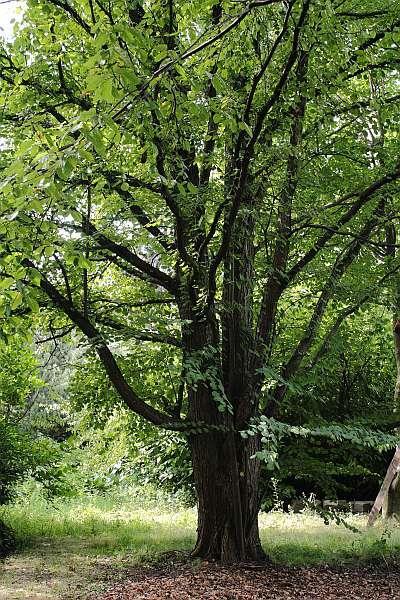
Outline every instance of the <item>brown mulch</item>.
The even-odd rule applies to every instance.
[[[273,566],[233,568],[221,567],[208,563],[199,566],[175,565],[176,568],[144,570],[135,573],[134,578],[116,586],[95,600],[258,600],[331,600],[335,599],[358,600],[389,600],[400,599],[400,571],[398,566],[387,567],[380,570],[368,568],[292,567]]]

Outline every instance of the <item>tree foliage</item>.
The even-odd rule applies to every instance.
[[[37,365],[31,348],[25,347],[17,337],[12,345],[6,345],[2,342],[0,348],[0,442],[1,447],[0,456],[0,504],[7,502],[12,495],[13,487],[21,478],[27,474],[32,466],[31,450],[32,446],[31,440],[28,434],[20,424],[29,409],[32,398],[41,384],[37,371]]]

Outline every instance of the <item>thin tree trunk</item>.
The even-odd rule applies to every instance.
[[[396,366],[396,379],[394,391],[394,412],[398,412],[400,408],[399,404],[400,400],[400,278],[397,274],[392,282],[393,306],[393,334],[394,350]],[[382,513],[383,518],[386,519],[393,517],[400,519],[400,486],[396,485],[398,481],[398,477],[394,476],[383,500]],[[386,227],[387,256],[395,261],[397,252],[396,246],[397,238],[397,232],[394,224],[388,224]],[[396,450],[397,455],[400,451],[400,445]]]
[[[400,465],[400,448],[398,447],[386,473],[384,480],[368,519],[368,526],[372,526],[376,520],[382,507],[383,513],[387,518],[387,507],[392,504],[388,502],[388,494],[392,486],[398,472]]]
[[[399,473],[397,473],[392,482],[387,494],[386,494],[383,502],[382,511],[382,515],[385,520],[392,517],[400,521],[400,492],[399,477]]]
[[[398,485],[398,476],[395,476],[384,498],[382,509],[382,515],[384,519],[388,519],[394,517],[400,520],[400,485]],[[396,365],[396,379],[394,395],[394,410],[398,412],[400,397],[400,321],[396,314],[394,319],[393,328],[394,345]]]
[[[394,339],[394,343],[396,366],[396,381],[394,395],[394,410],[397,411],[399,410],[400,393],[400,319],[398,315],[394,320],[393,333]]]

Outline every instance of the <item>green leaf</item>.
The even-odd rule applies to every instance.
[[[22,303],[23,301],[23,297],[21,292],[12,292],[12,298],[11,305],[10,305],[12,310],[14,310],[19,307]]]
[[[13,278],[9,277],[2,277],[4,278],[0,278],[0,289],[6,289],[10,288],[14,283],[15,285],[15,281]]]

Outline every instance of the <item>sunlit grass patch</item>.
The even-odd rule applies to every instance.
[[[367,528],[367,517],[363,515],[344,515],[343,520],[358,532],[353,531],[342,524],[337,524],[332,521],[327,526],[319,515],[306,511],[298,514],[275,512],[260,514],[260,525],[262,542],[266,551],[275,562],[279,563],[299,565],[304,564],[327,564],[347,562],[364,562],[385,557],[400,557],[400,528],[396,523],[384,524],[379,520],[374,528]]]
[[[193,542],[193,534],[195,519],[195,510],[169,505],[158,508],[148,504],[142,507],[139,501],[128,495],[124,498],[116,498],[113,502],[100,496],[90,496],[78,499],[71,499],[48,502],[42,499],[36,502],[21,502],[3,510],[4,518],[15,531],[20,547],[32,547],[41,539],[59,540],[65,537],[83,541],[87,552],[106,553],[122,551],[137,552],[140,556],[169,550],[177,546],[179,550],[188,549]]]
[[[141,496],[133,493],[113,497],[93,496],[49,502],[38,496],[23,499],[13,506],[3,507],[2,512],[6,521],[14,528],[19,542],[19,552],[9,558],[0,570],[0,600],[48,600],[77,598],[82,590],[96,593],[127,576],[129,569],[138,565],[153,563],[162,553],[172,550],[188,552],[194,542],[195,523],[196,515],[194,510],[185,508],[168,498],[157,507],[160,498],[150,498],[143,490]]]

